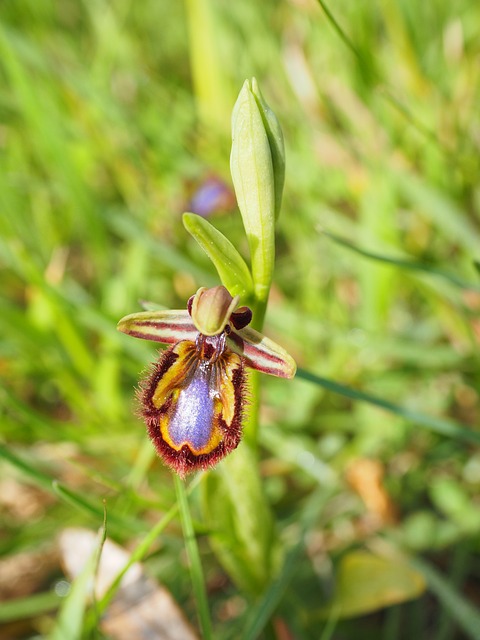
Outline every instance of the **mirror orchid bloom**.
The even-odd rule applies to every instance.
[[[122,318],[118,324],[118,330],[132,336],[169,345],[168,349],[162,352],[141,384],[137,394],[140,406],[140,413],[146,424],[149,435],[159,455],[169,467],[183,477],[190,472],[211,467],[237,447],[241,439],[247,392],[246,367],[284,378],[293,378],[296,370],[295,361],[282,347],[248,326],[252,317],[252,311],[246,306],[238,308],[239,296],[232,297],[224,286],[201,288],[189,299],[186,310],[147,311],[132,314]]]

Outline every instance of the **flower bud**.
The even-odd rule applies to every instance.
[[[275,204],[275,218],[277,219],[280,213],[283,190],[285,178],[285,152],[283,134],[280,124],[275,114],[264,99],[257,82],[254,77],[252,80],[252,93],[254,94],[262,116],[270,148],[274,178]]]
[[[200,288],[194,296],[191,305],[191,315],[193,322],[200,333],[206,336],[213,336],[221,333],[229,321],[231,316],[239,301],[239,296],[233,298],[224,286],[218,286],[208,289],[204,287]]]
[[[283,140],[278,122],[261,95],[255,80],[250,83],[247,79],[243,86],[232,113],[232,146],[230,163],[233,182],[239,207],[249,243],[254,284],[257,300],[266,301],[272,278],[275,252],[274,237],[275,218],[279,211],[284,177],[284,163]]]

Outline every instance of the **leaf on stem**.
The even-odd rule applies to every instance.
[[[250,271],[245,261],[232,243],[225,236],[206,220],[198,215],[186,212],[183,216],[183,222],[185,227],[212,261],[224,286],[228,289],[233,296],[239,295],[243,300],[247,300],[251,297],[253,290],[253,283]]]

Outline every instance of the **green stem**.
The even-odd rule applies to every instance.
[[[183,481],[175,474],[174,477],[177,501],[180,514],[186,549],[190,565],[190,569],[192,584],[195,596],[203,640],[211,640],[212,636],[210,615],[208,607],[208,603],[202,566],[192,520],[188,503],[187,495]]]
[[[265,316],[267,308],[270,287],[260,299],[257,295],[255,302],[253,312],[253,318],[251,324],[252,328],[256,329],[257,331],[261,332],[263,328]]]
[[[251,370],[249,371],[248,398],[248,405],[244,422],[244,440],[249,445],[253,452],[257,452],[258,444],[259,412],[260,406],[260,376],[258,372]]]
[[[257,452],[258,446],[259,413],[260,407],[260,394],[261,390],[260,377],[258,372],[251,370],[249,373],[249,404],[246,417],[244,421],[244,438],[251,448],[253,452]],[[250,326],[261,333],[263,327],[266,311],[268,299],[268,293],[264,300],[257,300],[254,306],[253,320]]]

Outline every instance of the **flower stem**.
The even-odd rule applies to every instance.
[[[250,400],[246,418],[244,422],[244,436],[245,440],[250,446],[253,452],[257,452],[258,444],[259,414],[260,406],[260,395],[261,389],[260,376],[258,371],[250,370],[249,375],[249,394]],[[254,306],[254,312],[251,326],[258,331],[262,331],[268,300],[268,293],[264,300],[257,300]]]
[[[212,636],[210,615],[208,605],[203,570],[189,507],[187,495],[183,481],[174,473],[175,488],[187,554],[189,559],[191,579],[196,601],[197,609],[203,640],[211,640]]]
[[[258,447],[259,410],[260,406],[260,400],[259,396],[260,392],[260,377],[257,371],[249,370],[249,401],[244,422],[244,438],[252,450],[252,452],[256,452]]]

